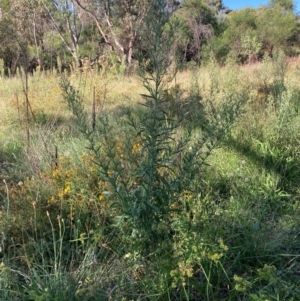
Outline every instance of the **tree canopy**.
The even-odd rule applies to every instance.
[[[155,0],[84,0],[18,0],[12,1],[0,0],[0,59],[4,60],[5,74],[14,74],[19,66],[26,65],[32,58],[37,58],[43,62],[43,68],[47,69],[57,67],[58,62],[80,67],[82,59],[86,57],[91,61],[95,62],[104,57],[115,62],[123,63],[128,66],[134,61],[146,53],[147,47],[141,43],[142,37],[147,35],[146,17],[151,3]],[[298,54],[300,48],[298,36],[300,32],[296,14],[294,0],[270,0],[269,4],[255,9],[249,8],[231,11],[225,7],[222,0],[192,0],[174,1],[168,0],[166,4],[165,13],[169,14],[170,18],[165,30],[171,30],[175,33],[172,47],[173,54],[182,62],[194,61],[198,64],[202,64],[208,56],[212,55],[219,61],[225,61],[228,56],[234,57],[238,62],[249,62],[254,57],[259,58],[266,54],[271,56],[275,48],[283,48],[288,54]]]

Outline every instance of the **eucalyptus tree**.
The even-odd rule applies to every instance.
[[[131,64],[135,48],[140,41],[140,30],[153,0],[78,0],[74,0],[82,10],[89,14],[95,23],[101,36],[101,41],[104,45],[108,46],[109,50],[115,52],[120,60],[126,59],[125,60],[127,64]]]
[[[295,8],[295,4],[293,0],[270,0],[269,5],[271,7],[277,6],[277,5],[282,7],[283,8],[287,10],[293,10]]]
[[[8,17],[7,12],[2,6],[1,9],[0,32],[0,52],[1,68],[4,70],[1,70],[1,75],[5,74],[6,75],[10,74],[15,72],[17,63],[17,57],[19,57],[20,53],[18,50],[16,42],[14,38],[15,32],[13,24],[10,22],[10,18]]]
[[[272,5],[268,6],[263,6],[257,10],[257,32],[261,43],[263,43],[264,50],[271,56],[274,48],[279,47],[283,48],[288,46],[290,39],[296,34],[298,26],[298,22],[293,10],[292,1],[271,1]]]
[[[221,0],[183,0],[180,7],[174,14],[170,21],[173,27],[177,26],[176,38],[177,36],[176,42],[180,50],[182,59],[185,60],[193,60],[200,63],[201,59],[201,52],[204,44],[214,35],[215,31],[218,31],[218,23],[217,16],[219,12],[225,8]]]
[[[228,24],[226,29],[223,33],[219,40],[223,43],[223,47],[227,47],[229,55],[237,60],[242,62],[250,60],[250,56],[258,54],[262,46],[259,42],[257,28],[257,10],[249,8],[245,8],[245,9],[233,11],[228,15],[227,20]]]
[[[47,17],[49,21],[52,26],[52,29],[56,31],[63,44],[69,53],[79,66],[80,63],[79,58],[80,54],[79,53],[80,39],[83,28],[85,23],[87,23],[87,20],[84,16],[84,12],[78,4],[73,0],[43,0],[43,7],[46,13]]]
[[[36,0],[30,0],[26,1],[22,0],[9,1],[3,0],[0,3],[1,10],[0,31],[0,56],[4,62],[5,74],[9,75],[15,73],[17,66],[22,66],[25,68],[28,63],[30,54],[29,53],[29,45],[37,45],[39,30],[38,20],[40,12],[36,6]]]
[[[204,1],[206,5],[212,9],[215,13],[219,13],[218,12],[226,9],[226,8],[222,0],[206,0]]]

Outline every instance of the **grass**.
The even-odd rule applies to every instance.
[[[231,100],[246,94],[249,99],[236,119],[234,125],[216,145],[193,179],[181,190],[163,183],[171,193],[164,197],[172,203],[170,212],[156,222],[138,227],[121,206],[112,206],[116,200],[111,182],[106,181],[101,170],[109,157],[121,165],[114,168],[123,177],[116,182],[120,190],[132,192],[131,188],[137,180],[148,188],[141,178],[138,167],[144,162],[141,141],[129,125],[126,115],[129,107],[134,118],[142,118],[146,110],[140,103],[146,103],[140,95],[147,93],[137,77],[102,77],[96,74],[83,74],[69,79],[73,87],[78,90],[90,123],[94,100],[98,117],[108,116],[109,122],[108,140],[104,143],[102,131],[94,138],[106,155],[97,156],[88,151],[89,143],[78,129],[78,123],[64,103],[59,77],[37,74],[29,78],[29,99],[35,118],[30,120],[31,152],[26,151],[25,115],[24,97],[21,78],[3,79],[0,92],[2,99],[0,115],[0,177],[6,181],[0,183],[1,213],[0,220],[1,238],[0,295],[3,300],[235,300],[298,300],[300,278],[299,243],[299,159],[298,152],[299,130],[299,103],[298,70],[294,63],[282,70],[284,89],[279,91],[273,83],[286,58],[280,56],[254,66],[240,67],[229,63],[223,68],[213,64],[195,71],[182,71],[167,88],[170,102],[179,97],[179,108],[185,113],[182,125],[184,134],[191,130],[194,140],[204,134],[203,125],[213,128],[215,133],[221,130],[229,116],[222,108]],[[202,107],[194,107],[196,80],[199,90],[198,100]],[[170,174],[161,166],[158,174],[164,174],[168,182]],[[157,234],[155,239],[146,236],[148,229]],[[108,170],[105,178],[111,181],[114,175]],[[143,201],[143,194],[129,200]],[[190,108],[197,109],[198,115],[189,113]],[[125,171],[120,168],[124,161],[127,165]],[[181,88],[179,92],[173,88],[176,83]],[[207,115],[201,120],[203,108]],[[172,107],[165,107],[173,114]],[[124,192],[118,200],[124,200]],[[217,115],[222,112],[223,119]]]

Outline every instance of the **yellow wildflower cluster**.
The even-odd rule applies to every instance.
[[[235,286],[234,285],[235,290],[241,292],[245,292],[251,288],[252,287],[252,283],[247,280],[246,279],[235,274],[234,276]]]
[[[228,251],[228,248],[224,243],[222,239],[220,239],[218,240],[219,246],[219,248],[225,251]]]
[[[175,288],[178,284],[179,283],[185,286],[186,284],[186,280],[187,278],[191,278],[193,275],[193,268],[191,264],[189,262],[185,261],[181,261],[178,263],[178,267],[170,272],[170,276],[173,278],[172,287]]]
[[[193,273],[193,268],[190,266],[185,262],[179,262],[178,267],[179,265],[179,268],[183,275],[186,275],[188,277],[192,277]]]
[[[224,252],[228,251],[228,248],[224,243],[222,239],[219,239],[218,242],[219,244],[216,250],[210,250],[207,255],[208,259],[209,259],[215,262],[219,262],[219,260],[223,257],[224,253]]]
[[[119,145],[116,146],[116,151],[119,157],[123,159],[125,157],[123,147],[122,147]]]
[[[52,172],[52,178],[55,179],[59,179],[61,176],[61,170],[59,168],[55,168]]]
[[[59,189],[58,194],[57,192],[57,196],[60,198],[63,198],[67,196],[70,193],[71,189],[71,182],[67,181],[64,186],[63,188]]]
[[[57,200],[55,196],[51,196],[51,198],[49,198],[47,202],[49,206],[50,205],[55,205],[57,202]]]
[[[106,198],[104,194],[102,192],[98,197],[98,198],[100,201],[104,201]]]
[[[138,142],[136,143],[134,143],[132,149],[132,154],[135,155],[141,152],[142,148],[142,145]]]
[[[57,163],[57,165],[52,171],[51,175],[54,180],[64,179],[69,178],[71,178],[77,175],[78,171],[78,169],[74,163],[73,159],[72,158],[60,157]]]
[[[277,280],[276,275],[277,268],[273,265],[264,264],[264,267],[257,270],[258,274],[259,281],[260,280],[267,281],[270,283],[276,283]]]
[[[72,190],[72,182],[78,178],[79,171],[78,167],[74,163],[73,158],[60,157],[57,166],[52,170],[51,175],[52,181],[52,185],[57,192],[48,199],[48,205],[54,205],[60,200],[67,198],[70,194]]]
[[[209,253],[208,256],[209,259],[215,262],[217,262],[223,257],[223,253],[213,252],[211,253]]]
[[[52,183],[53,191],[52,195],[48,198],[47,205],[52,206],[59,206],[59,210],[63,209],[65,214],[72,220],[74,220],[79,212],[81,213],[86,210],[91,211],[93,206],[97,206],[97,210],[105,210],[109,205],[109,198],[102,191],[108,191],[108,184],[103,180],[99,180],[94,162],[97,159],[89,153],[84,153],[76,163],[72,158],[63,157],[59,158],[57,167],[51,171],[51,175],[49,179]],[[109,173],[111,174],[114,172],[109,169]]]
[[[93,174],[96,170],[95,164],[92,162],[96,161],[96,158],[90,154],[88,153],[84,153],[80,158],[81,163],[85,166],[90,173],[88,174],[88,178],[92,177]]]

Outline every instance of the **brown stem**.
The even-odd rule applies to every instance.
[[[92,127],[93,131],[95,131],[96,121],[96,112],[95,97],[95,86],[93,89],[93,98],[92,113]]]

